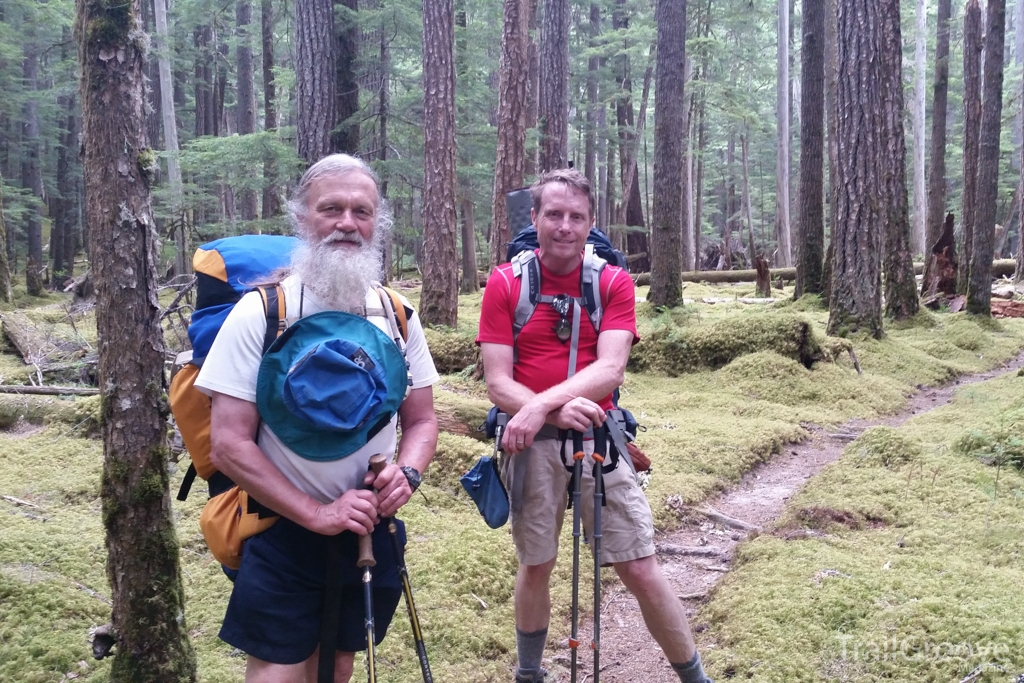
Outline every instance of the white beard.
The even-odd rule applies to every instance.
[[[364,313],[367,292],[372,284],[382,279],[382,261],[381,252],[376,239],[369,242],[358,240],[360,245],[357,249],[333,247],[332,243],[336,241],[355,241],[358,236],[353,233],[346,235],[335,233],[324,240],[311,244],[305,241],[294,250],[291,261],[292,271],[299,275],[302,282],[329,308],[359,315]]]

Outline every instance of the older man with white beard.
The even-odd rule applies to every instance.
[[[409,315],[405,358],[409,365],[400,369],[401,398],[394,416],[372,414],[373,428],[357,425],[346,436],[359,442],[339,451],[335,437],[309,428],[324,452],[304,452],[310,442],[302,416],[316,424],[325,409],[315,394],[321,390],[328,394],[328,419],[346,421],[336,406],[351,397],[337,389],[352,377],[332,373],[331,339],[296,350],[297,357],[288,356],[288,347],[312,321],[311,315],[334,310],[361,316],[392,338],[375,286],[382,276],[382,246],[392,220],[373,171],[359,159],[340,154],[326,157],[306,170],[288,207],[295,229],[302,241],[281,280],[288,326],[306,318],[287,339],[287,330],[263,357],[266,317],[259,293],[249,293],[236,305],[219,333],[195,384],[212,397],[211,462],[265,508],[282,517],[269,529],[247,540],[220,637],[247,654],[246,682],[302,683],[316,680],[326,573],[342,574],[342,596],[338,620],[334,681],[344,683],[351,678],[355,651],[365,650],[364,603],[356,557],[358,536],[372,534],[375,556],[373,604],[377,641],[381,641],[401,596],[397,562],[381,518],[393,516],[411,497],[434,453],[438,430],[432,402],[432,385],[438,379],[417,315]],[[268,359],[277,354],[286,395],[294,369],[311,357],[323,361],[301,376],[297,370],[293,390],[283,401],[300,416],[264,413],[279,398],[264,385],[281,379],[266,371]],[[395,453],[398,419],[403,429],[395,460],[376,475],[367,471],[369,458],[376,453]],[[342,565],[327,567],[327,543],[334,536],[342,549]],[[362,370],[383,364],[388,354],[353,357]]]

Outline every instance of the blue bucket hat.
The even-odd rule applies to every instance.
[[[326,311],[307,316],[288,327],[276,340],[262,359],[258,374],[256,393],[258,411],[262,419],[285,445],[303,458],[316,461],[338,460],[354,453],[389,423],[407,394],[409,379],[405,358],[394,341],[376,326],[361,316],[335,311]]]

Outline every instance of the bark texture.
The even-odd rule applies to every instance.
[[[797,277],[794,297],[798,298],[807,293],[820,294],[823,290],[824,230],[823,177],[824,151],[825,54],[825,20],[826,8],[821,0],[803,0],[801,85],[802,91],[801,108],[800,157],[797,229]]]
[[[925,126],[927,31],[927,0],[917,0],[916,13],[914,79],[913,120],[913,244],[915,253],[927,253],[929,246],[926,242],[927,204],[925,166]]]
[[[425,325],[445,325],[455,329],[457,321],[458,276],[456,196],[454,9],[452,0],[425,0],[423,4],[423,27],[424,155],[423,226],[424,256],[423,279],[420,315]]]
[[[790,123],[789,60],[790,0],[778,0],[777,63],[778,72],[777,83],[777,153],[776,176],[777,183],[776,218],[776,234],[778,241],[779,263],[786,267],[793,266],[792,256],[790,224]]]
[[[994,249],[994,233],[997,209],[999,162],[999,147],[1001,128],[1003,78],[1004,66],[1003,60],[1005,31],[1005,0],[988,0],[984,52],[984,90],[979,147],[977,197],[974,214],[974,234],[972,240],[966,307],[968,314],[991,316],[991,268]]]
[[[948,96],[949,84],[949,61],[951,0],[938,0],[938,21],[932,103],[933,118],[932,125],[928,181],[928,198],[925,249],[927,254],[936,243],[943,228],[943,217],[945,213],[945,199],[946,169],[945,164]],[[925,288],[930,287],[930,281],[922,283]]]
[[[958,266],[957,292],[962,295],[967,293],[973,250],[973,237],[976,227],[975,209],[977,205],[979,146],[981,119],[981,56],[982,46],[981,9],[977,0],[969,0],[965,10],[964,29],[964,118],[963,149],[963,177],[962,208],[961,213],[963,253]]]
[[[262,73],[264,97],[264,129],[269,132],[278,130],[278,116],[276,106],[276,86],[274,74],[274,29],[272,0],[261,0]],[[281,204],[273,158],[268,157],[264,164],[264,178],[265,184],[262,195],[262,207],[261,218],[267,219],[280,214]]]
[[[505,261],[506,249],[510,236],[506,208],[506,193],[523,185],[525,154],[526,99],[528,67],[527,36],[529,0],[503,0],[503,24],[499,70],[498,136],[492,206],[489,264],[492,269]]]
[[[296,84],[298,113],[296,134],[298,155],[309,165],[331,152],[331,133],[337,121],[336,102],[336,59],[334,44],[333,0],[305,0],[295,4],[296,41],[295,52]]]
[[[43,276],[44,264],[42,253],[42,224],[41,207],[43,188],[40,160],[41,145],[40,136],[38,85],[38,71],[39,59],[38,48],[35,43],[34,29],[27,28],[27,41],[23,63],[23,75],[27,97],[23,106],[22,137],[23,156],[22,161],[22,187],[29,190],[34,201],[26,213],[25,229],[28,239],[28,252],[26,264],[26,284],[28,293],[33,296],[42,295],[44,280]]]
[[[112,622],[118,641],[109,678],[120,683],[178,683],[196,680],[196,663],[184,617],[184,597],[179,564],[179,549],[169,500],[166,434],[166,388],[163,375],[164,347],[157,297],[156,265],[159,249],[150,207],[150,175],[156,163],[143,138],[143,74],[145,51],[138,22],[139,2],[112,4],[102,0],[78,0],[75,33],[79,45],[87,215],[90,228],[90,254],[97,294],[97,316],[104,466],[101,488],[103,521],[106,531],[107,573],[112,595]]]
[[[359,87],[356,76],[356,64],[358,59],[359,39],[359,28],[355,17],[358,10],[358,0],[335,0],[335,4],[344,7],[341,13],[344,18],[337,27],[335,40],[336,50],[336,119],[332,136],[331,151],[358,154],[360,139],[360,126],[355,117],[359,110]]]
[[[651,266],[651,282],[648,298],[654,305],[672,307],[680,304],[682,291],[680,278],[681,268],[682,199],[683,133],[685,129],[684,94],[685,70],[686,0],[658,0],[655,15],[658,45],[656,70],[654,140],[654,196],[651,221],[652,235],[650,260]]]
[[[883,257],[885,316],[897,320],[905,319],[917,313],[919,305],[913,267],[912,228],[910,223],[906,177],[906,146],[903,119],[904,105],[902,75],[902,40],[900,22],[899,0],[877,0],[883,24],[881,50],[883,132],[881,167],[877,170],[884,183],[882,207],[883,213]]]
[[[835,226],[832,287],[829,303],[830,314],[827,329],[829,334],[843,336],[860,331],[877,338],[882,335],[880,258],[882,239],[878,198],[883,188],[878,175],[881,135],[886,125],[881,110],[880,40],[881,20],[877,0],[839,0],[837,8],[838,63],[837,122],[838,153],[837,168],[837,217]]]
[[[540,52],[539,124],[540,130],[540,147],[539,172],[564,168],[568,161],[569,58],[570,0],[544,0],[544,19],[542,29]]]
[[[256,106],[254,80],[254,69],[251,26],[252,22],[252,0],[237,0],[236,7],[237,46],[236,51],[237,68],[236,103],[236,125],[239,136],[256,132]],[[244,189],[240,191],[238,206],[240,218],[247,221],[256,219],[258,215],[258,198],[256,190]]]

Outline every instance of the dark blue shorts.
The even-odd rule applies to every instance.
[[[270,529],[247,540],[220,634],[221,639],[251,656],[275,664],[294,664],[307,660],[318,646],[324,602],[328,537],[314,533],[282,517]],[[361,569],[356,566],[358,554],[358,535],[345,531],[340,537],[342,562],[336,569],[341,575],[341,606],[338,616],[337,650],[352,652],[366,650],[365,611]],[[372,568],[375,641],[378,645],[383,639],[402,594],[398,563],[387,527],[380,523],[372,534],[376,566]],[[397,520],[399,541],[404,549],[406,539],[404,524]]]

